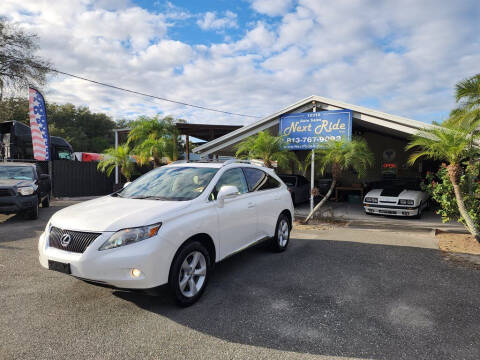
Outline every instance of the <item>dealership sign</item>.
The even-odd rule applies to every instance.
[[[279,131],[280,135],[284,137],[286,143],[286,147],[291,150],[303,150],[314,149],[331,140],[340,140],[344,138],[351,141],[352,127],[352,110],[335,110],[333,111],[326,111],[303,113],[295,113],[286,115],[280,118]]]

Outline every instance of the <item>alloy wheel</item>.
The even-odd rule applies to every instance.
[[[179,288],[182,295],[188,298],[194,297],[201,290],[205,283],[207,272],[207,263],[204,255],[199,251],[193,251],[185,257],[185,258],[180,269],[179,278]]]
[[[279,224],[278,229],[277,237],[279,246],[282,247],[286,246],[287,243],[289,238],[289,228],[288,223],[286,219],[282,219]]]

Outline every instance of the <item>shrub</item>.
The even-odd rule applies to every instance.
[[[437,173],[431,173],[426,176],[426,183],[422,185],[423,188],[439,206],[437,214],[441,215],[443,222],[455,220],[465,225],[464,219],[460,216],[452,184],[450,180],[446,167],[442,167]],[[480,227],[480,182],[474,180],[479,171],[474,168],[467,168],[465,174],[460,177],[460,187],[464,197],[465,206],[469,214],[477,227]]]

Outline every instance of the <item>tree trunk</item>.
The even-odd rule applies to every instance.
[[[460,175],[460,166],[456,164],[450,164],[447,168],[450,180],[453,186],[456,200],[459,211],[466,224],[467,229],[476,240],[480,242],[480,234],[476,227],[465,206],[464,200],[461,191],[458,180]]]
[[[307,217],[305,221],[305,223],[309,223],[308,222],[318,209],[320,209],[329,198],[331,195],[336,184],[336,180],[335,178],[332,182],[331,186],[324,198],[316,205]]]

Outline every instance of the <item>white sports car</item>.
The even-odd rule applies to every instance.
[[[406,179],[393,179],[375,184],[372,190],[368,192],[364,198],[363,204],[366,214],[375,214],[384,215],[403,216],[420,218],[424,210],[428,207],[429,199],[427,193],[421,190],[420,185],[420,180]]]

